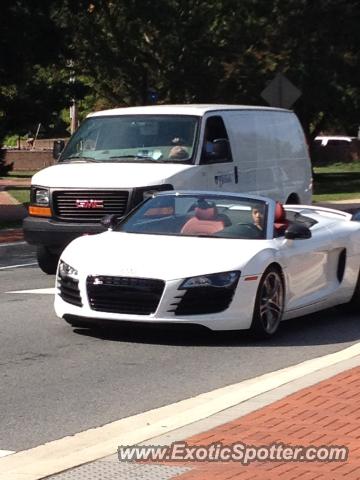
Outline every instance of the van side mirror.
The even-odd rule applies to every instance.
[[[230,148],[228,139],[224,138],[219,138],[212,141],[213,142],[208,142],[211,147],[210,151],[205,151],[203,154],[203,163],[214,163],[225,162],[229,161],[231,156],[230,153]]]
[[[285,238],[290,240],[299,239],[308,239],[312,237],[312,235],[311,231],[306,225],[299,223],[293,223],[286,229],[285,234]]]
[[[52,154],[53,158],[57,160],[59,157],[64,148],[65,144],[65,141],[63,140],[55,140],[53,143],[53,149]]]

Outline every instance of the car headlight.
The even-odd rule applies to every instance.
[[[45,188],[37,187],[32,187],[31,196],[31,203],[35,205],[42,206],[49,206],[50,200],[50,196],[49,189]]]
[[[60,259],[58,272],[60,277],[64,279],[69,278],[73,279],[77,279],[78,277],[78,271],[74,268],[62,260],[61,261]]]
[[[185,289],[203,287],[208,287],[229,288],[235,286],[238,280],[240,275],[240,271],[232,271],[228,272],[224,272],[213,274],[191,277],[187,279],[181,284],[179,288],[180,290]]]

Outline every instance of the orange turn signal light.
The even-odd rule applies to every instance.
[[[252,276],[248,276],[243,279],[246,281],[254,281],[258,279],[258,275],[254,275]]]
[[[29,215],[37,216],[50,217],[51,217],[51,209],[48,207],[29,206]]]

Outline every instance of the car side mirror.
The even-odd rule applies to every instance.
[[[103,217],[100,222],[107,230],[114,230],[115,226],[116,227],[123,217],[119,217],[119,216],[114,214],[110,214]]]
[[[286,229],[285,234],[285,238],[289,240],[302,239],[308,239],[312,237],[312,235],[311,231],[306,225],[299,223],[293,223]]]
[[[351,220],[354,221],[359,221],[360,223],[360,209],[354,212]]]
[[[53,143],[53,149],[52,154],[53,158],[57,160],[59,157],[64,148],[65,144],[65,141],[63,140],[55,140]]]

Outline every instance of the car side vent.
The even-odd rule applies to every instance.
[[[343,249],[340,253],[339,255],[337,271],[337,276],[339,283],[341,283],[343,279],[345,270],[346,262],[346,249]]]

